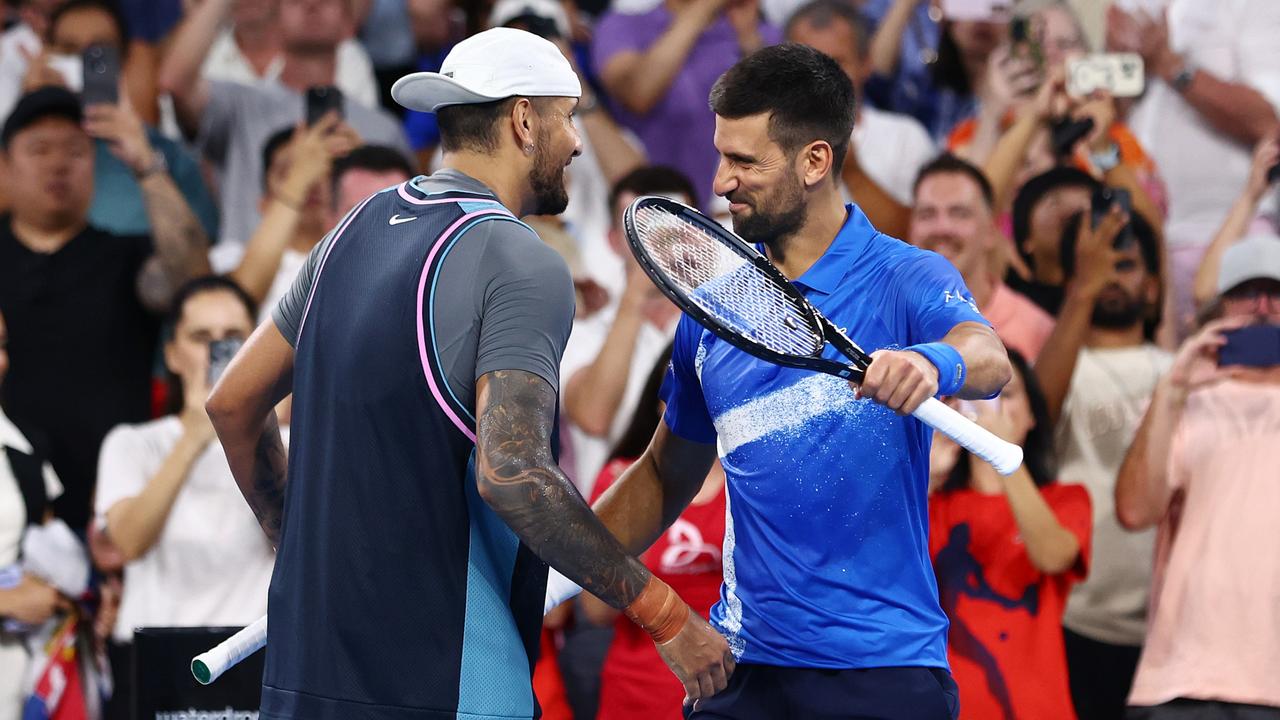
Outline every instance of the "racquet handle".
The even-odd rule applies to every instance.
[[[1002,475],[1011,475],[1023,462],[1023,449],[998,437],[936,398],[929,398],[912,413],[916,418],[950,438],[958,444],[989,463]]]
[[[255,622],[236,633],[213,648],[197,656],[192,660],[191,667],[192,675],[203,685],[210,684],[225,672],[245,658],[265,646],[267,638],[267,617],[265,614]]]

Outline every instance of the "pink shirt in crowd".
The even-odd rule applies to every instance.
[[[1155,705],[1180,697],[1280,707],[1280,552],[1277,518],[1280,510],[1280,385],[1229,380],[1191,393],[1171,445],[1169,479],[1176,493],[1170,511],[1159,526],[1147,638],[1129,699],[1131,705]]]
[[[1011,289],[1003,282],[998,282],[989,300],[980,310],[983,315],[990,323],[1006,346],[1016,350],[1030,362],[1034,362],[1054,327],[1054,319],[1031,300]]]

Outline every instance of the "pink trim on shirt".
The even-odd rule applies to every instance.
[[[420,199],[410,194],[407,189],[411,181],[408,181],[397,186],[397,192],[403,200],[419,205],[430,205],[463,202],[482,202],[493,203],[501,207],[500,202],[495,199],[481,198],[450,198],[431,200]],[[505,213],[505,207],[503,209]]]

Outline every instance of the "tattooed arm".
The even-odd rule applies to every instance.
[[[273,321],[267,321],[259,327],[235,357],[215,387],[207,402],[206,407],[238,486],[274,546],[279,542],[287,468],[287,458],[273,408],[291,391],[294,352]]]
[[[166,171],[154,170],[139,180],[152,231],[155,253],[144,266],[138,281],[139,292],[145,306],[157,312],[167,309],[174,292],[189,279],[209,274],[208,249],[209,241],[203,226],[172,178]]]
[[[478,385],[477,481],[481,497],[537,555],[610,605],[620,609],[633,602],[650,578],[650,572],[636,559],[629,556],[615,537],[604,527],[554,461],[550,448],[557,401],[556,391],[542,378],[526,371],[495,371],[481,376]]]

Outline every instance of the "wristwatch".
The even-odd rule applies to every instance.
[[[140,181],[145,179],[158,172],[167,172],[168,169],[166,156],[159,149],[153,149],[151,157],[148,163],[140,170],[135,171],[135,178]]]
[[[1118,145],[1112,141],[1105,149],[1098,151],[1094,151],[1090,153],[1090,159],[1095,168],[1104,174],[1111,171],[1120,164],[1120,154]]]
[[[1173,76],[1170,80],[1170,85],[1180,94],[1185,92],[1190,85],[1197,70],[1190,62],[1184,61],[1181,67]]]

